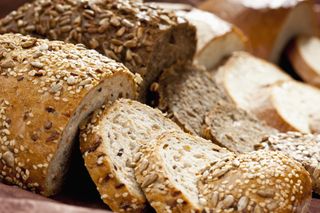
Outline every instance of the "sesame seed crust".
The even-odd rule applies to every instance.
[[[92,1],[84,0],[37,0],[32,3],[27,3],[0,21],[0,33],[11,32],[40,36],[55,40],[60,40],[76,44],[81,43],[87,47],[96,50],[117,61],[121,62],[133,72],[141,75],[144,80],[149,81],[153,81],[164,67],[166,67],[178,60],[187,60],[192,59],[196,48],[196,37],[195,28],[184,19],[176,16],[174,12],[169,12],[150,5],[143,4],[142,1],[112,0],[96,0]],[[161,52],[164,55],[156,55]],[[159,63],[154,63],[155,59]]]
[[[301,163],[309,173],[311,175],[313,186],[313,191],[320,194],[320,135],[314,135],[306,133],[294,132],[289,132],[287,133],[281,133],[269,136],[262,141],[256,148],[259,149],[263,149],[282,152],[289,157]]]
[[[311,180],[307,171],[303,168],[301,164],[293,160],[278,152],[261,151],[257,151],[231,158],[223,162],[214,163],[202,171],[202,176],[199,182],[199,188],[203,193],[203,197],[209,202],[205,212],[289,212],[307,212],[309,203],[311,199]]]
[[[122,65],[92,50],[87,50],[81,45],[75,45],[57,41],[50,41],[17,34],[5,34],[0,36],[0,92],[0,156],[1,180],[48,196],[57,192],[50,190],[48,184],[48,176],[55,178],[57,174],[52,174],[50,168],[52,167],[51,162],[55,159],[61,144],[61,139],[69,135],[67,142],[72,144],[73,137],[70,129],[66,133],[65,128],[75,122],[76,117],[84,112],[92,110],[96,104],[93,100],[90,106],[78,109],[84,98],[92,91],[107,88],[101,84],[121,76],[127,80],[128,85],[131,89],[127,95],[135,98],[137,91],[134,76]],[[112,91],[101,91],[105,96]],[[73,79],[71,85],[69,79]]]

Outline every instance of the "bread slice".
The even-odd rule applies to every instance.
[[[276,83],[280,81],[286,81],[291,80],[291,77],[274,65],[263,60],[255,57],[247,53],[243,52],[236,52],[229,58],[225,64],[218,68],[215,78],[219,86],[224,90],[237,106],[248,111],[254,111],[262,105],[268,97],[269,91],[271,86]]]
[[[0,33],[11,32],[40,36],[54,40],[60,40],[76,44],[81,43],[89,48],[94,49],[119,62],[122,62],[130,70],[135,73],[139,73],[143,79],[141,86],[141,99],[145,99],[145,94],[154,80],[158,78],[163,69],[170,66],[178,61],[183,61],[192,60],[196,50],[196,29],[183,18],[178,18],[174,13],[165,11],[158,8],[146,5],[140,0],[136,1],[120,0],[102,0],[88,1],[70,0],[66,1],[56,0],[36,0],[26,4],[2,19],[0,22]]]
[[[267,150],[278,151],[282,152],[289,157],[301,163],[309,173],[311,175],[313,186],[313,191],[319,194],[320,192],[320,135],[307,134],[296,132],[289,132],[287,133],[282,133],[270,136],[266,138],[261,143],[259,149],[262,148]]]
[[[289,41],[296,36],[302,34],[311,35],[316,33],[318,29],[316,17],[313,9],[314,1],[310,0],[271,0],[236,0],[205,0],[198,8],[211,12],[240,28],[248,38],[252,48],[254,55],[277,63],[283,50]]]
[[[103,110],[97,111],[85,128],[81,132],[80,147],[84,157],[85,165],[103,200],[113,211],[120,212],[141,212],[146,203],[146,199],[134,177],[134,171],[135,161],[141,156],[138,152],[140,146],[144,144],[151,146],[154,139],[164,131],[173,130],[182,131],[175,123],[165,117],[159,110],[151,108],[138,102],[124,99],[121,99],[108,106]]]
[[[0,82],[0,130],[1,143],[0,156],[0,180],[49,196],[55,194],[60,190],[69,165],[73,144],[80,122],[95,110],[103,105],[105,101],[112,101],[120,97],[137,98],[137,85],[134,75],[123,65],[97,53],[93,50],[88,50],[80,45],[69,44],[62,42],[44,40],[18,34],[5,34],[0,36],[0,65],[1,69]]]
[[[320,53],[320,39],[316,37],[304,36],[299,36],[292,42],[292,46],[289,49],[287,53],[291,64],[296,72],[304,81],[313,85],[320,88],[320,65],[319,61],[317,57]]]
[[[220,90],[218,88],[213,78],[209,72],[199,66],[188,64],[178,64],[165,71],[161,76],[158,84],[152,88],[159,94],[159,108],[168,114],[168,116],[181,126],[186,131],[191,133],[200,135],[205,116],[214,104],[222,100],[226,100],[227,96]]]
[[[312,186],[310,177],[307,171],[303,168],[301,164],[288,157],[281,153],[266,151],[258,151],[240,155],[235,158],[222,161],[213,162],[210,166],[202,171],[201,179],[198,183],[199,191],[203,192],[203,199],[207,201],[207,205],[206,212],[286,212],[303,212],[307,213],[311,199]]]
[[[298,131],[306,133],[320,132],[319,117],[320,119],[320,90],[311,86],[301,83],[294,81],[290,81],[286,82],[283,82],[273,86],[271,90],[269,98],[267,100],[261,107],[257,112],[260,118],[266,121],[267,123],[284,132],[289,131]]]
[[[237,108],[232,104],[224,103],[217,103],[206,116],[202,135],[206,138],[211,140],[215,143],[228,149],[236,153],[244,153],[254,151],[254,146],[256,145],[264,138],[268,135],[278,131],[268,126],[265,123],[260,121],[253,115],[249,113],[244,110]]]
[[[136,177],[152,207],[159,213],[164,212],[201,212],[206,204],[199,198],[200,192],[197,187],[198,178],[197,173],[209,165],[210,162],[216,162],[228,157],[233,156],[233,154],[225,149],[219,147],[207,140],[179,131],[173,132],[165,132],[154,141],[152,146],[145,146],[140,149],[142,156],[138,162],[135,171]]]
[[[170,9],[176,11],[177,15],[185,18],[192,24],[196,27],[197,31],[197,52],[195,57],[195,61],[199,64],[205,66],[209,70],[214,68],[220,63],[222,59],[230,55],[232,52],[247,49],[247,39],[241,31],[236,27],[213,14],[205,11],[194,8],[188,5],[177,4],[171,3],[153,3],[163,8]]]

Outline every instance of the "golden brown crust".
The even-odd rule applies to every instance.
[[[56,174],[49,174],[49,169],[58,149],[62,146],[60,142],[63,136],[70,133],[65,131],[66,126],[73,122],[71,118],[76,117],[75,113],[83,99],[91,91],[100,87],[103,82],[119,75],[128,79],[128,84],[133,89],[126,95],[131,95],[136,89],[132,74],[122,65],[93,51],[87,50],[81,46],[77,46],[60,42],[44,40],[15,34],[0,35],[0,61],[1,73],[0,77],[1,83],[0,87],[1,93],[1,133],[0,165],[1,171],[0,178],[6,181],[41,193],[48,196],[53,193],[46,184],[49,175],[54,178]],[[90,111],[90,107],[86,103],[80,111]],[[66,139],[68,143],[72,144],[72,135]],[[95,103],[91,103],[93,108]]]
[[[311,180],[307,171],[303,168],[301,164],[291,159],[280,153],[264,151],[258,151],[240,155],[236,158],[232,158],[214,163],[202,172],[202,177],[199,183],[199,188],[204,191],[203,197],[208,200],[208,205],[207,212],[274,212],[278,213],[301,212],[307,212],[311,197]]]
[[[158,76],[162,69],[169,66],[179,60],[192,60],[196,47],[196,41],[195,28],[182,18],[177,18],[173,12],[167,12],[158,8],[144,4],[140,1],[106,0],[83,1],[77,0],[37,0],[32,3],[28,3],[13,12],[0,21],[0,32],[16,32],[46,37],[55,40],[61,40],[77,44],[81,43],[90,48],[95,49],[111,58],[121,62],[133,72],[141,75],[144,80],[142,91],[146,89],[147,84],[151,83]]]

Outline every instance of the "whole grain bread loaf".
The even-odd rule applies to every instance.
[[[186,213],[197,212],[202,212],[206,203],[200,197],[201,191],[198,190],[197,183],[200,179],[197,175],[201,170],[209,166],[210,162],[218,162],[222,159],[232,157],[234,154],[212,143],[211,141],[179,131],[165,132],[156,139],[152,146],[143,146],[140,150],[142,156],[138,162],[135,171],[137,181],[141,186],[147,198],[151,205],[158,213],[165,212],[182,212]]]
[[[283,153],[289,157],[301,163],[309,173],[311,175],[313,187],[313,191],[320,194],[320,135],[315,135],[303,133],[295,132],[290,132],[286,133],[281,133],[269,136],[260,142],[262,143],[255,147],[258,149],[264,149],[274,151],[279,151]]]
[[[244,110],[237,108],[235,105],[224,102],[215,104],[213,108],[210,111],[205,117],[202,134],[206,138],[212,140],[213,142],[230,150],[236,153],[245,153],[250,152],[255,150],[254,147],[264,138],[269,135],[277,132],[277,130],[272,128],[268,126],[263,122],[257,119],[254,115],[249,113]]]
[[[121,97],[135,98],[137,94],[137,85],[133,74],[124,66],[92,50],[87,50],[81,45],[67,44],[63,42],[43,40],[17,34],[5,34],[0,36],[0,92],[0,133],[1,137],[0,160],[1,180],[17,185],[23,188],[42,193],[47,196],[54,194],[59,191],[66,173],[74,139],[80,122],[106,101],[111,101]]]
[[[196,50],[196,33],[195,28],[182,18],[178,18],[173,12],[167,12],[161,9],[144,4],[140,1],[116,0],[95,0],[91,1],[71,0],[35,0],[34,2],[25,4],[16,11],[14,11],[0,21],[0,33],[11,32],[16,32],[49,38],[55,40],[60,40],[77,44],[81,43],[90,48],[95,49],[109,57],[123,63],[130,71],[140,74],[144,80],[141,90],[141,95],[143,99],[148,86],[156,78],[164,68],[168,67],[177,61],[193,60],[192,59]]]
[[[150,108],[148,106],[132,100],[121,99],[108,106],[101,110],[96,111],[94,116],[90,120],[86,126],[82,129],[81,134],[80,146],[82,151],[86,167],[99,192],[103,200],[113,211],[120,212],[141,212],[145,206],[146,202],[145,196],[135,178],[134,173],[135,162],[142,156],[138,151],[141,145],[153,146],[153,139],[165,131],[173,130],[182,131],[176,124],[162,114],[159,110]]]
[[[235,158],[231,158],[215,162],[202,171],[201,179],[198,183],[199,191],[203,192],[203,199],[207,201],[206,212],[252,212],[256,213],[265,212],[302,212],[307,213],[310,204],[312,188],[310,176],[300,163],[297,162],[281,153],[266,151],[258,151],[240,155]]]
[[[288,42],[296,36],[302,34],[311,35],[316,34],[318,30],[316,17],[313,8],[314,4],[314,0],[207,0],[199,5],[199,8],[213,13],[240,28],[248,38],[251,45],[253,54],[264,59],[274,62],[278,62],[282,53]]]

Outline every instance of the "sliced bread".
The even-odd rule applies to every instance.
[[[268,96],[270,90],[270,86],[280,81],[286,81],[291,80],[291,77],[274,65],[263,60],[253,56],[248,53],[242,52],[236,52],[227,60],[225,64],[218,68],[215,78],[220,88],[224,90],[237,106],[248,111],[253,111],[258,108],[264,103]]]
[[[298,75],[306,82],[318,87],[320,87],[320,62],[318,57],[320,54],[320,39],[317,37],[299,36],[292,42],[292,46],[288,49],[287,53],[291,64]]]
[[[192,24],[196,27],[197,31],[197,52],[195,57],[195,61],[201,65],[205,66],[209,70],[215,68],[220,61],[225,57],[229,56],[232,52],[247,49],[247,39],[241,31],[236,27],[213,14],[205,11],[194,8],[188,5],[184,5],[171,3],[153,3],[163,8],[170,9],[176,11],[177,15],[185,18]]]
[[[134,176],[134,163],[140,156],[138,152],[140,146],[144,144],[151,146],[154,139],[164,131],[173,130],[182,131],[175,123],[165,117],[159,110],[151,108],[138,102],[124,99],[121,99],[108,106],[103,110],[98,110],[88,123],[82,130],[81,135],[80,146],[82,151],[86,167],[99,192],[103,200],[113,211],[120,212],[141,212],[146,203],[145,197]]]
[[[75,45],[57,41],[50,41],[17,34],[5,34],[0,36],[0,130],[0,141],[1,145],[0,152],[0,180],[49,196],[57,193],[61,188],[70,163],[70,159],[79,123],[95,110],[103,105],[105,101],[113,101],[120,97],[136,98],[137,92],[137,86],[134,75],[124,66],[92,50],[87,50],[81,45]]]
[[[254,55],[277,63],[283,50],[289,41],[296,36],[302,34],[312,35],[316,33],[318,29],[316,17],[313,8],[314,4],[314,0],[205,0],[199,7],[199,8],[213,13],[240,28],[248,38],[252,48]]]
[[[253,115],[249,113],[244,110],[238,108],[232,104],[224,103],[217,103],[206,116],[203,128],[202,136],[213,141],[213,142],[230,150],[236,153],[245,153],[250,152],[255,150],[254,147],[256,145],[264,138],[268,135],[277,132],[277,130],[267,126],[265,123],[260,121]]]
[[[312,186],[310,177],[308,173],[301,164],[288,157],[281,153],[266,151],[258,151],[240,155],[237,158],[214,162],[207,168],[202,171],[202,175],[198,185],[199,189],[203,194],[203,199],[207,201],[207,207],[205,212],[252,212],[256,213],[271,212],[300,212],[307,213],[311,199]]]
[[[176,132],[165,132],[154,141],[152,146],[145,146],[140,149],[142,156],[138,162],[135,171],[136,177],[152,207],[159,213],[179,212],[184,213],[201,212],[206,204],[203,200],[199,198],[200,193],[197,187],[197,183],[199,179],[197,175],[201,170],[208,166],[210,162],[218,162],[222,159],[227,158],[234,155],[232,153],[215,145],[210,141],[180,131]]]
[[[183,61],[192,60],[196,50],[196,29],[184,19],[176,16],[173,12],[167,12],[159,8],[146,5],[140,0],[96,0],[92,1],[70,0],[65,1],[61,0],[36,0],[24,5],[0,20],[0,33],[13,32],[45,37],[54,40],[60,40],[76,44],[81,43],[92,49],[95,49],[111,58],[123,63],[130,70],[135,73],[139,73],[143,79],[141,87],[141,97],[143,100],[146,92],[152,82],[159,77],[161,71],[170,66],[179,60]]]
[[[154,91],[158,92],[159,96],[159,108],[168,114],[168,116],[181,126],[186,131],[191,133],[200,135],[205,116],[214,104],[222,100],[226,100],[227,96],[220,90],[218,88],[211,74],[204,69],[198,66],[189,64],[185,64],[183,65],[176,65],[165,71],[160,77],[159,84],[153,87]]]
[[[320,194],[320,135],[305,134],[297,132],[290,132],[286,133],[282,133],[270,136],[266,138],[261,142],[260,146],[255,147],[261,149],[261,148],[274,151],[279,151],[290,157],[295,160],[301,163],[310,174],[312,179],[313,187],[313,191]]]

